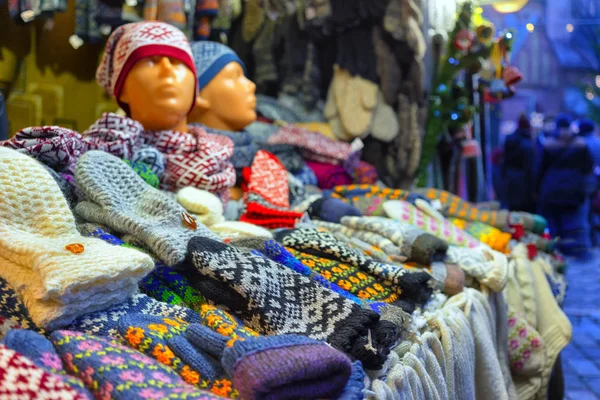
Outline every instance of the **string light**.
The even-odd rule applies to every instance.
[[[600,75],[596,75],[595,80],[595,82],[596,86],[600,88]]]
[[[586,92],[586,98],[591,101],[592,100],[593,100],[595,96],[594,96],[593,92],[589,89],[587,89]]]
[[[527,23],[526,26],[527,31],[532,32],[534,31],[535,27],[532,23]]]
[[[566,25],[566,29],[569,33],[573,32],[574,28],[573,24],[570,23]]]

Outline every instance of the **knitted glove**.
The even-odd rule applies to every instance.
[[[370,217],[345,217],[341,220],[343,224],[352,228],[380,234],[388,239],[398,246],[401,250],[403,255],[407,256],[409,260],[425,265],[429,265],[433,262],[443,260],[448,247],[446,242],[407,223],[394,221],[386,218]]]
[[[288,335],[248,338],[241,340],[230,341],[226,338],[201,325],[193,324],[187,330],[185,335],[191,343],[216,357],[220,357],[224,368],[233,381],[235,387],[239,387],[241,397],[248,400],[260,399],[332,398],[339,394],[344,388],[350,376],[352,367],[348,357],[323,342],[297,335]]]
[[[180,264],[184,259],[188,241],[191,237],[199,235],[217,239],[215,235],[192,217],[180,206],[165,194],[145,184],[141,178],[125,164],[115,157],[103,152],[92,151],[85,154],[78,163],[76,173],[78,184],[89,200],[78,203],[75,211],[83,219],[108,226],[118,232],[131,235],[142,242],[155,254],[169,265]]]
[[[117,400],[128,400],[138,398],[156,398],[210,400],[215,400],[221,398],[207,392],[199,390],[187,384],[170,368],[134,350],[126,348],[115,341],[72,331],[55,331],[49,337],[63,361],[68,372],[80,378],[93,393],[96,398],[109,398]]]
[[[7,333],[2,342],[6,347],[19,353],[25,356],[37,366],[50,373],[84,398],[92,398],[91,394],[80,379],[68,375],[58,354],[50,341],[38,333],[29,330],[13,329]]]
[[[309,278],[298,274],[279,264],[259,256],[241,252],[236,249],[210,239],[198,237],[189,242],[189,258],[198,275],[193,281],[203,294],[216,303],[224,305],[237,314],[252,328],[263,334],[284,334],[291,333],[302,334],[317,340],[326,340],[335,347],[363,361],[366,368],[378,369],[386,358],[388,348],[399,334],[393,324],[378,323],[378,315],[374,312],[362,309],[356,304],[321,286]],[[375,348],[375,352],[368,350],[370,344]],[[367,333],[373,331],[369,341]]]

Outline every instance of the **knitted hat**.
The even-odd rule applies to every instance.
[[[235,62],[241,65],[246,73],[246,68],[244,63],[232,49],[220,43],[207,41],[191,42],[191,49],[196,68],[198,80],[198,88],[200,92],[228,63]]]
[[[96,72],[96,80],[104,89],[118,100],[120,95],[127,75],[136,63],[144,58],[152,56],[165,56],[177,59],[186,65],[196,77],[196,70],[188,40],[182,31],[171,25],[160,21],[144,21],[122,25],[113,32],[107,42],[102,60]]]

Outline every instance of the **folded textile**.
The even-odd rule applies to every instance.
[[[368,257],[337,239],[328,232],[322,232],[312,229],[298,229],[281,231],[276,234],[276,239],[286,246],[308,253],[350,264],[383,280],[389,280],[395,287],[401,298],[413,301],[420,304],[425,303],[431,294],[431,290],[426,283],[430,280],[430,275],[425,272],[409,272],[401,266],[380,263]]]
[[[189,133],[170,131],[145,131],[143,137],[144,143],[153,146],[165,155],[167,161],[165,173],[161,181],[162,188],[172,191],[185,186],[193,186],[217,194],[225,203],[229,197],[229,190],[235,183],[235,170],[229,159],[233,156],[233,144],[229,138],[219,135],[209,134],[197,126],[189,126]]]
[[[75,212],[86,221],[103,224],[120,233],[131,235],[140,241],[160,259],[169,265],[175,265],[182,262],[185,256],[189,239],[194,236],[200,235],[217,239],[215,235],[191,216],[178,204],[164,193],[145,184],[130,168],[115,157],[103,152],[91,151],[82,156],[77,166],[76,175],[80,189],[86,194],[87,200],[80,202],[76,207]]]
[[[310,279],[264,257],[241,251],[210,239],[200,237],[192,239],[189,246],[191,265],[196,271],[196,276],[192,282],[203,294],[216,303],[222,304],[234,312],[252,328],[263,334],[302,334],[317,340],[325,340],[336,348],[362,361],[366,368],[377,369],[382,365],[398,333],[393,323],[378,322],[379,316],[373,311],[363,309],[358,305],[327,289]],[[364,347],[368,343],[376,349],[373,353]]]
[[[273,121],[284,121],[289,123],[302,122],[302,118],[292,109],[279,101],[275,98],[259,94],[257,97],[257,103],[256,108],[258,113],[267,118]]]
[[[401,249],[402,254],[406,256],[409,260],[425,265],[429,265],[436,261],[442,261],[445,257],[448,247],[447,243],[431,234],[427,233],[416,227],[407,223],[379,217],[355,217],[349,216],[341,219],[342,224],[351,228],[359,230],[366,231],[382,235]]]
[[[110,398],[120,400],[127,400],[135,398],[155,398],[210,400],[220,399],[220,397],[198,389],[184,382],[175,371],[134,350],[129,349],[113,340],[71,331],[55,331],[49,336],[69,372],[79,377],[94,394],[95,398]]]
[[[245,210],[239,221],[251,223],[268,228],[293,227],[303,214],[290,210],[288,178],[286,170],[280,162],[273,154],[262,150],[257,153],[250,170],[247,174],[248,180],[247,190],[245,194]]]
[[[393,189],[367,184],[353,184],[355,185],[337,186],[333,188],[331,195],[353,205],[361,211],[365,216],[386,216],[385,211],[383,209],[383,203],[388,200],[406,200],[410,196],[410,192],[400,189]]]
[[[316,176],[314,172],[311,168],[306,165],[301,169],[301,170],[294,174],[295,177],[306,185],[311,185],[316,186],[318,185],[318,181]]]
[[[405,201],[391,200],[393,201],[386,201],[383,205],[386,215],[391,219],[411,224],[424,231],[432,234],[450,244],[472,248],[479,247],[481,243],[462,230],[452,224],[448,220],[440,221],[426,214],[416,207]]]
[[[30,330],[18,329],[14,329],[9,331],[2,341],[3,345],[25,356],[30,360],[38,367],[55,376],[65,384],[84,398],[94,398],[81,380],[70,375],[66,371],[60,358],[52,344],[48,339],[40,334]]]
[[[283,127],[274,135],[269,138],[268,144],[289,144],[300,148],[305,158],[309,160],[337,165],[343,165],[347,171],[351,171],[358,165],[360,157],[360,153],[353,150],[351,145],[347,143],[334,140],[315,132],[311,132],[305,129],[289,124]]]
[[[465,221],[465,220],[454,218],[448,218],[449,221],[472,236],[476,239],[488,245],[493,249],[497,251],[504,252],[508,251],[508,246],[513,236],[509,233],[503,232],[497,228],[480,222]]]
[[[335,186],[352,184],[353,180],[352,177],[343,166],[334,164],[311,161],[307,161],[307,166],[313,170],[317,179],[319,188],[324,189],[330,189]]]
[[[83,400],[90,399],[90,397],[76,391],[61,380],[61,377],[46,371],[36,366],[33,362],[23,355],[0,344],[0,397],[11,399],[31,399],[52,398],[68,400]]]
[[[495,292],[499,292],[503,290],[507,283],[509,275],[509,267],[507,257],[500,253],[484,247],[480,247],[471,249],[457,246],[450,246],[447,253],[446,262],[457,265],[467,274],[473,277],[480,283],[488,287]]]
[[[10,149],[0,148],[0,187],[5,195],[0,208],[0,247],[2,251],[0,273],[22,297],[34,320],[39,326],[50,326],[57,322],[67,323],[76,317],[85,314],[88,309],[95,310],[111,305],[134,292],[137,282],[152,269],[153,263],[147,255],[132,249],[114,247],[97,239],[82,237],[77,230],[75,220],[61,191],[44,167],[33,159]],[[135,174],[128,166],[114,156],[103,153],[113,158],[124,168]]]

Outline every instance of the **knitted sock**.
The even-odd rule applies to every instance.
[[[546,356],[543,339],[535,329],[519,314],[510,309],[508,312],[508,353],[510,361],[511,372],[516,375],[533,376],[539,375],[544,369],[546,362]]]
[[[348,263],[384,280],[389,280],[403,298],[412,300],[418,303],[425,303],[431,294],[431,289],[426,286],[430,278],[429,274],[422,272],[407,273],[405,269],[399,266],[379,263],[367,257],[357,250],[346,245],[327,232],[321,232],[311,229],[294,229],[296,230],[281,231],[276,236],[277,240],[286,246],[299,250],[338,261]]]
[[[0,397],[11,399],[36,399],[40,398],[72,400],[84,400],[92,398],[76,391],[63,382],[60,377],[50,373],[36,366],[33,362],[23,355],[0,344]]]
[[[308,210],[309,216],[312,218],[330,222],[339,223],[342,217],[347,216],[362,216],[361,212],[356,208],[338,199],[325,196],[312,203]]]
[[[52,374],[73,390],[78,393],[84,398],[93,398],[81,380],[67,374],[62,362],[51,342],[43,336],[30,330],[14,329],[7,333],[2,342],[4,346],[23,355],[33,362],[38,367]]]
[[[125,344],[168,366],[178,373],[184,381],[197,387],[213,391],[213,386],[216,394],[221,394],[227,397],[238,396],[229,380],[224,377],[224,372],[218,361],[201,349],[194,346],[183,336],[188,326],[182,319],[160,317],[137,314],[129,314],[123,316],[118,323],[118,330],[123,339]],[[224,393],[225,388],[230,388]]]
[[[333,233],[339,232],[348,237],[359,239],[381,249],[394,261],[402,262],[406,261],[406,257],[402,255],[401,249],[392,242],[392,241],[378,233],[364,230],[354,229],[349,226],[340,224],[335,224],[327,222],[316,221],[312,221],[313,224],[318,227],[324,228]]]
[[[217,303],[225,305],[232,311],[240,315],[249,326],[261,333],[269,334],[278,333],[292,333],[303,334],[318,340],[326,340],[335,347],[361,360],[366,368],[377,368],[382,365],[388,352],[387,347],[391,345],[398,333],[390,324],[379,322],[377,313],[362,309],[358,305],[319,285],[315,282],[263,257],[241,252],[236,249],[206,238],[197,237],[190,242],[190,260],[202,279],[194,281],[206,296]],[[376,349],[374,352],[364,347],[369,343]],[[372,330],[371,341],[366,336]]]
[[[287,171],[275,156],[268,152],[260,150],[255,156],[248,179],[248,190],[245,194],[246,211],[239,220],[270,228],[293,227],[302,214],[290,210]]]
[[[441,222],[429,216],[411,204],[405,201],[386,201],[383,206],[387,216],[392,219],[413,225],[451,244],[473,248],[481,245],[478,241],[463,231],[446,220]]]
[[[331,398],[337,396],[343,390],[351,374],[352,366],[347,356],[323,342],[297,335],[286,335],[250,338],[231,341],[226,337],[217,334],[202,325],[194,324],[187,329],[185,336],[195,346],[221,359],[223,367],[232,378],[235,386],[240,388],[241,397],[248,400],[259,399]],[[287,360],[279,364],[278,360]]]
[[[79,186],[88,199],[79,203],[76,208],[76,213],[85,220],[106,225],[118,232],[131,235],[140,240],[155,254],[169,265],[175,265],[183,261],[188,242],[191,237],[199,235],[216,238],[214,234],[187,214],[183,208],[163,193],[147,185],[126,165],[117,158],[107,153],[96,151],[91,151],[83,155],[77,164],[76,175]]]
[[[72,323],[65,327],[67,329],[100,336],[119,338],[119,333],[117,327],[118,322],[121,317],[128,314],[140,314],[173,318],[177,318],[189,323],[195,323],[200,322],[200,318],[197,312],[192,311],[188,308],[172,305],[158,301],[144,294],[138,293],[131,296],[121,303],[103,310],[89,313],[83,316],[78,318]]]
[[[118,400],[127,400],[137,398],[155,398],[213,400],[221,398],[204,391],[199,390],[185,383],[174,370],[134,350],[126,348],[113,340],[70,331],[57,331],[52,333],[50,337],[68,372],[79,377],[93,393],[96,398],[110,398]]]
[[[430,234],[423,231],[407,223],[399,222],[384,218],[372,217],[344,217],[341,222],[347,226],[359,230],[368,231],[382,235],[391,241],[400,248],[402,252],[408,259],[421,264],[429,265],[433,262],[443,260],[448,247],[447,243]]]
[[[502,252],[506,252],[511,239],[512,239],[511,234],[500,231],[499,229],[480,222],[469,222],[461,219],[453,218],[447,219],[453,224],[461,229],[479,241],[488,245],[494,250]]]
[[[508,261],[504,255],[493,250],[480,247],[473,249],[468,249],[463,247],[449,246],[446,262],[457,265],[467,274],[471,276],[484,285],[496,292],[502,291],[506,285],[509,276]]]

